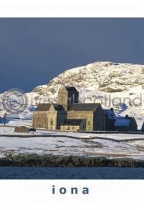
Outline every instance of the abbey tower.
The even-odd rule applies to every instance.
[[[58,104],[63,106],[65,111],[68,111],[69,107],[74,103],[78,103],[79,99],[79,93],[76,89],[75,87],[70,87],[64,86],[61,88],[60,89],[58,93]]]

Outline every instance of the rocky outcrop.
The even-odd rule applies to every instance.
[[[106,108],[109,108],[109,105],[114,97],[120,97],[122,101],[126,97],[128,97],[133,101],[137,97],[144,94],[144,87],[143,83],[144,79],[144,65],[133,64],[127,63],[100,62],[95,62],[84,66],[83,66],[67,70],[60,74],[56,77],[49,81],[48,84],[39,86],[33,89],[32,94],[37,94],[36,98],[36,104],[41,103],[57,103],[57,96],[59,88],[63,85],[75,86],[79,92],[79,102],[86,103],[90,103],[99,102],[100,99],[102,99]],[[134,105],[126,100],[128,107],[132,108]],[[106,101],[109,97],[110,95],[111,101],[107,103]],[[115,104],[110,105],[115,108]],[[132,91],[133,95],[129,95]],[[124,102],[117,102],[122,103]]]
[[[143,71],[144,73],[144,67],[143,65],[139,65],[126,63],[122,63],[102,62],[94,62],[96,63],[89,64],[85,66],[79,67],[64,71],[64,72],[48,82],[48,84],[46,85],[39,86],[33,89],[33,92],[37,92],[41,95],[47,93],[49,93],[56,94],[60,86],[64,84],[66,85],[73,86],[80,88],[86,88],[93,87],[93,90],[103,90],[100,88],[104,87],[106,88],[102,91],[111,92],[121,92],[137,85],[142,85],[143,83],[144,76]],[[121,85],[117,88],[118,83],[119,84]]]
[[[42,155],[40,156],[36,154],[20,154],[18,155],[7,155],[6,157],[0,158],[0,166],[20,166],[24,167],[28,166],[35,167],[144,167],[144,160],[136,160],[132,159],[124,158],[109,159],[105,157],[93,157],[65,156],[60,156],[46,155]]]

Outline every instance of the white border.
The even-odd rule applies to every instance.
[[[55,209],[59,210],[89,210],[93,209],[104,210],[129,210],[127,209],[133,210],[137,209],[140,210],[144,208],[144,203],[143,199],[144,191],[144,185],[143,180],[102,180],[19,180],[0,180],[0,205],[1,209],[6,210],[12,209],[17,210],[23,210],[40,209],[45,210],[49,209],[51,210]],[[144,4],[142,0],[80,0],[9,0],[0,0],[0,17],[76,17],[143,17],[144,12],[143,11]],[[63,195],[57,194],[52,196],[51,189],[52,184],[57,188],[62,186],[68,188],[75,186],[81,190],[82,186],[87,186],[90,192],[89,195],[81,195],[83,194],[73,195],[69,194]]]
[[[144,4],[143,0],[0,0],[0,17],[143,17],[144,11],[143,13],[143,8]]]
[[[95,209],[102,210],[133,210],[137,209],[139,210],[143,209],[144,205],[143,198],[144,193],[143,181],[128,181],[122,180],[118,181],[114,180],[61,180],[31,180],[13,181],[7,180],[9,181],[0,181],[0,205],[1,209],[5,210],[6,209],[11,210],[9,209],[21,210],[25,209],[30,210],[49,210],[47,209],[54,210],[52,209],[61,210],[91,210]],[[70,192],[70,188],[76,186],[80,192],[76,195],[72,195]],[[89,187],[89,195],[83,195],[80,190],[85,186]],[[58,193],[58,189],[62,187],[67,187],[67,193],[64,195]],[[54,196],[52,193],[52,185],[55,185],[56,189],[56,193]]]

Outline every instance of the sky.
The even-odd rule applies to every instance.
[[[37,86],[47,84],[52,79],[64,71],[72,68],[86,65],[98,61],[107,61],[123,63],[127,63],[144,64],[144,19],[132,18],[130,19],[120,18],[54,18],[0,18],[0,94],[1,93],[12,88],[17,88],[22,90],[25,92],[29,92]]]

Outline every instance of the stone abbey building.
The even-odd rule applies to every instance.
[[[88,131],[101,130],[105,130],[105,114],[103,109],[102,108],[100,103],[79,103],[79,93],[76,89],[75,87],[70,87],[64,86],[59,90],[58,95],[58,103],[56,104],[39,104],[33,116],[33,127],[38,128],[45,128],[49,130],[64,130],[62,131],[68,130],[75,131],[84,130]]]
[[[104,131],[102,130],[109,131],[137,131],[137,124],[134,118],[127,115],[124,117],[119,117],[115,115],[113,108],[109,109],[103,109],[100,103],[79,103],[79,93],[75,87],[71,87],[63,86],[58,93],[58,104],[39,104],[33,116],[33,127],[38,128],[45,128],[49,130],[76,131]]]

